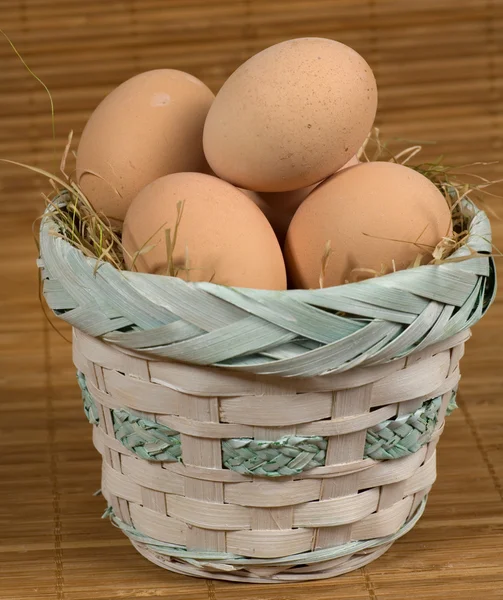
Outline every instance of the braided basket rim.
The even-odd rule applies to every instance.
[[[40,260],[46,300],[57,316],[88,334],[133,352],[159,359],[268,375],[272,374],[288,377],[309,377],[348,370],[357,365],[379,364],[405,356],[414,350],[451,337],[475,324],[485,313],[495,297],[496,281],[489,218],[471,200],[465,199],[462,206],[471,219],[467,240],[451,257],[450,261],[437,265],[425,265],[358,282],[322,289],[277,291],[230,287],[204,282],[187,282],[174,277],[118,270],[109,263],[90,258],[56,234],[50,206],[43,215],[40,233]],[[474,249],[479,256],[466,259]]]

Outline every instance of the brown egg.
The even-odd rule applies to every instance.
[[[97,211],[114,220],[123,220],[130,203],[143,187],[155,179],[171,173],[186,171],[202,171],[208,168],[202,149],[202,135],[205,118],[214,98],[213,93],[200,81],[191,75],[177,70],[163,69],[142,73],[128,80],[112,91],[99,105],[91,116],[82,134],[77,154],[77,182]]]
[[[249,59],[232,74],[219,91],[206,119],[203,141],[205,154],[210,166],[217,175],[242,188],[263,192],[279,192],[299,189],[319,182],[339,169],[358,151],[373,123],[377,105],[377,91],[374,77],[369,66],[357,52],[339,42],[320,38],[302,38],[282,42],[263,51]]]
[[[151,273],[175,275],[188,281],[207,281],[228,286],[280,290],[286,288],[286,277],[284,261],[279,244],[269,223],[258,207],[244,194],[230,184],[212,176],[198,173],[176,173],[156,180],[143,189],[133,201],[125,217],[122,240],[126,253],[126,263],[130,269]],[[177,206],[183,203],[172,261],[175,270],[169,272],[166,230],[170,228],[170,239],[173,239],[177,217]]]
[[[323,259],[329,241],[331,249],[323,280],[324,287],[338,285],[350,280],[367,278],[374,274],[407,268],[421,254],[423,263],[429,261],[433,250],[443,237],[452,234],[452,223],[450,209],[443,195],[427,178],[408,167],[388,162],[369,162],[342,170],[317,187],[303,202],[291,222],[285,244],[285,257],[289,277],[297,288],[319,288]]]
[[[252,199],[255,203],[262,211],[267,218],[275,233],[281,246],[283,246],[287,231],[290,223],[297,209],[303,201],[316,186],[311,186],[304,188],[287,192],[274,192],[270,193],[264,192],[260,193],[248,190],[241,189],[248,197]]]

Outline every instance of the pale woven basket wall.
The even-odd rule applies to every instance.
[[[226,372],[153,360],[127,353],[76,331],[74,338],[74,362],[86,381],[84,390],[93,398],[90,419],[94,424],[94,444],[103,457],[102,491],[113,511],[113,520],[125,531],[139,551],[158,565],[185,574],[253,582],[278,582],[332,577],[362,566],[385,552],[394,540],[407,532],[424,510],[425,497],[436,477],[436,445],[444,424],[444,417],[459,379],[459,361],[468,332],[389,364],[352,370],[346,374],[306,379],[232,377]],[[242,442],[243,438],[263,441],[224,469],[222,462],[222,443]],[[285,462],[283,453],[261,448],[267,440],[276,441],[283,436],[287,439]],[[429,426],[419,410],[430,398],[438,398]],[[321,453],[308,436],[321,436],[328,442]],[[180,447],[169,444],[174,432],[181,432]],[[388,456],[391,460],[374,460],[370,455]],[[365,443],[373,429],[373,444]],[[183,463],[174,462],[180,453]]]
[[[95,445],[103,457],[103,493],[109,504],[108,514],[147,558],[168,569],[193,575],[253,582],[272,582],[330,577],[352,570],[378,557],[419,519],[435,476],[435,448],[459,382],[459,363],[470,328],[483,316],[495,296],[495,279],[491,248],[491,231],[487,217],[468,200],[463,203],[470,234],[465,245],[454,253],[452,262],[406,270],[358,283],[318,290],[260,291],[186,282],[170,277],[116,271],[109,263],[97,264],[59,237],[49,209],[41,225],[41,266],[46,300],[58,316],[74,326],[74,358],[89,420],[93,423]],[[480,252],[480,257],[464,260],[470,249]]]

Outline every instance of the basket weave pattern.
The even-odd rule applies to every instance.
[[[392,363],[353,370],[348,373],[308,379],[290,379],[231,374],[222,370],[173,363],[122,350],[76,331],[74,335],[74,363],[86,377],[87,388],[95,403],[94,443],[103,456],[102,490],[118,523],[141,552],[162,566],[188,574],[236,579],[278,581],[335,576],[368,562],[387,549],[392,541],[416,514],[435,479],[435,447],[444,425],[444,416],[459,379],[459,362],[467,332]],[[222,466],[222,440],[246,438],[268,440],[297,435],[322,436],[328,440],[324,464],[278,480],[242,474]],[[413,414],[427,399],[442,397],[430,441],[409,456],[380,462],[364,456],[368,429],[398,416]],[[146,420],[180,433],[181,462],[145,460],[117,439],[118,427],[111,415],[126,408]]]
[[[314,467],[325,466],[328,437],[287,435],[278,440],[270,441],[241,438],[227,439],[222,442],[223,467],[245,474],[272,477],[297,474]],[[442,396],[424,402],[414,413],[395,416],[369,428],[367,432],[363,458],[374,458],[378,460],[396,459],[418,451],[422,446],[430,441],[435,431],[439,412],[442,408]],[[147,460],[167,462],[181,460],[181,445],[180,434],[166,426],[141,416],[133,411],[122,409],[111,409],[111,415],[116,439],[139,457]],[[83,374],[78,372],[77,376],[82,393],[85,413],[92,425],[100,424],[97,406],[89,391]],[[454,393],[445,415],[456,408]]]

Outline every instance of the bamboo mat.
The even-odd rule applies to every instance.
[[[3,275],[0,317],[0,600],[105,600],[147,597],[174,600],[299,600],[309,596],[320,600],[503,599],[503,369],[503,305],[501,293],[487,317],[476,328],[462,365],[461,406],[450,418],[439,447],[439,475],[424,516],[415,529],[375,563],[338,579],[297,585],[251,586],[196,580],[166,572],[146,562],[108,522],[100,520],[104,500],[91,494],[99,488],[100,460],[90,441],[91,429],[83,415],[67,343],[53,330],[40,311],[31,224],[43,207],[39,192],[48,188],[41,179],[12,166],[0,165],[0,268]],[[56,156],[58,161],[70,128],[78,134],[91,110],[108,91],[135,72],[166,66],[189,71],[216,90],[239,63],[265,46],[290,37],[313,35],[335,38],[354,47],[366,57],[376,73],[380,92],[378,120],[384,136],[438,142],[425,148],[425,158],[433,159],[444,153],[453,164],[500,160],[502,164],[480,167],[479,174],[503,178],[503,0],[218,0],[0,0],[0,26],[8,33],[28,63],[52,91],[56,109]],[[48,98],[21,65],[6,42],[0,43],[0,156],[53,169],[54,161]],[[503,246],[503,222],[494,221],[495,245]],[[488,204],[503,214],[502,204],[495,200]],[[56,324],[68,338],[69,329]]]

